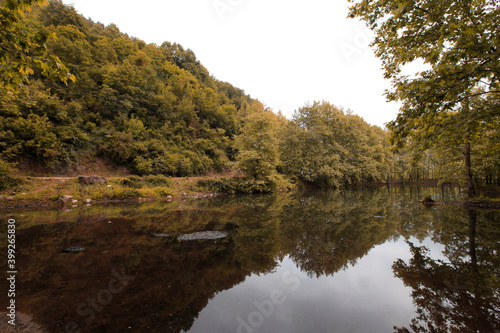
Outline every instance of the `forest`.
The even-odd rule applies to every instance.
[[[404,118],[404,112],[385,129],[369,124],[350,110],[325,101],[310,102],[297,108],[290,120],[229,83],[218,80],[200,62],[193,51],[175,43],[150,44],[121,32],[115,24],[104,26],[82,16],[59,0],[31,1],[1,0],[0,100],[0,183],[3,188],[11,187],[17,174],[36,174],[37,170],[48,170],[55,175],[74,175],[75,168],[83,161],[106,160],[134,175],[196,176],[236,171],[239,175],[236,187],[241,192],[263,193],[292,188],[298,183],[334,188],[376,182],[434,180],[452,182],[500,185],[500,118],[498,95],[477,93],[481,87],[469,85],[467,89],[476,91],[467,101],[467,110],[449,108],[417,118]],[[369,17],[369,9],[352,5],[352,16]],[[498,75],[489,86],[498,90]],[[498,56],[494,70],[498,74]],[[464,143],[468,148],[464,154]]]

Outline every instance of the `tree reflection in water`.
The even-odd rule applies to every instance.
[[[395,332],[483,332],[488,333],[500,331],[500,292],[498,256],[499,247],[498,236],[498,226],[488,223],[495,220],[491,216],[498,212],[477,212],[470,208],[467,214],[469,218],[468,227],[463,222],[465,214],[456,213],[453,219],[449,214],[441,220],[443,224],[438,232],[438,238],[446,241],[446,256],[449,262],[432,259],[428,249],[422,246],[418,247],[408,241],[413,257],[407,263],[400,259],[394,263],[393,268],[395,275],[403,280],[406,285],[412,288],[412,297],[417,307],[417,316],[412,321],[409,327],[395,327]],[[478,214],[481,218],[478,224]]]
[[[75,322],[82,332],[174,332],[189,331],[199,314],[217,294],[241,283],[250,275],[265,275],[274,272],[284,257],[289,257],[299,269],[310,277],[334,277],[340,271],[353,266],[376,246],[400,238],[423,240],[428,238],[445,246],[446,263],[432,259],[426,249],[410,244],[413,258],[407,263],[399,259],[393,266],[395,274],[413,290],[412,295],[419,312],[409,328],[396,328],[397,332],[457,331],[464,332],[491,332],[498,327],[499,316],[498,271],[500,266],[499,255],[498,212],[465,210],[458,206],[424,208],[417,200],[429,193],[444,199],[458,195],[450,190],[397,187],[368,190],[281,194],[277,196],[243,196],[181,202],[117,206],[95,206],[63,213],[58,211],[12,212],[19,226],[16,237],[20,247],[17,259],[19,266],[17,302],[18,310],[29,314],[50,332],[62,332],[68,322]],[[135,278],[90,320],[89,306],[78,308],[110,285],[114,273],[123,269]],[[222,231],[229,236],[221,239],[178,242],[176,236],[205,230]],[[62,253],[69,246],[83,246],[88,250],[75,254]],[[0,289],[6,289],[5,272],[0,272]],[[0,306],[6,305],[1,297]]]

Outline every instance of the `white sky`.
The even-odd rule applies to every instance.
[[[347,0],[209,0],[62,0],[67,4],[73,4],[77,11],[86,17],[106,25],[114,22],[121,31],[150,43],[160,44],[165,41],[176,42],[194,51],[197,57],[214,77],[232,84],[276,111],[281,110],[289,119],[294,111],[308,102],[324,100],[351,110],[365,119],[369,123],[383,127],[385,123],[395,118],[399,106],[394,103],[387,103],[382,93],[391,86],[383,77],[380,63],[369,46],[369,32],[363,23],[347,18],[348,8]]]

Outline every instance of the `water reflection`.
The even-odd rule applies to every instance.
[[[469,212],[458,206],[423,207],[417,201],[427,194],[440,195],[444,201],[461,196],[454,189],[397,187],[365,190],[283,194],[279,196],[244,196],[180,202],[117,206],[94,206],[63,213],[55,211],[11,212],[18,225],[18,292],[16,296],[18,311],[29,315],[48,332],[306,332],[387,332],[398,324],[397,332],[422,331],[422,327],[453,328],[492,329],[498,320],[498,245],[498,211]],[[436,260],[413,242],[443,243],[446,263]],[[178,236],[209,230],[227,236],[223,238],[179,241]],[[85,252],[63,253],[67,247],[85,247]],[[1,272],[0,289],[6,290],[6,276]],[[417,317],[409,322],[414,311],[411,296],[418,310]],[[1,237],[2,251],[7,247],[4,233]],[[3,297],[0,306],[6,306]],[[411,240],[407,246],[403,239]]]
[[[468,227],[465,221],[465,214],[455,214],[451,217],[449,211],[442,211],[443,215],[439,220],[442,224],[438,229],[436,237],[445,242],[446,246],[445,254],[448,261],[436,260],[428,255],[428,249],[424,247],[419,247],[409,242],[413,256],[407,263],[401,259],[394,263],[393,268],[396,275],[403,280],[406,285],[412,288],[412,297],[418,308],[417,315],[412,321],[408,328],[395,328],[396,332],[500,332],[500,300],[499,267],[498,256],[500,235],[498,231],[498,226],[491,223],[498,220],[497,212],[479,213],[473,210],[468,210]]]

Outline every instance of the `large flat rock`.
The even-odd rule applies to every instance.
[[[203,240],[206,240],[219,239],[227,237],[227,233],[226,232],[218,231],[203,231],[199,232],[196,232],[188,234],[184,234],[177,237],[177,240],[180,241]]]

